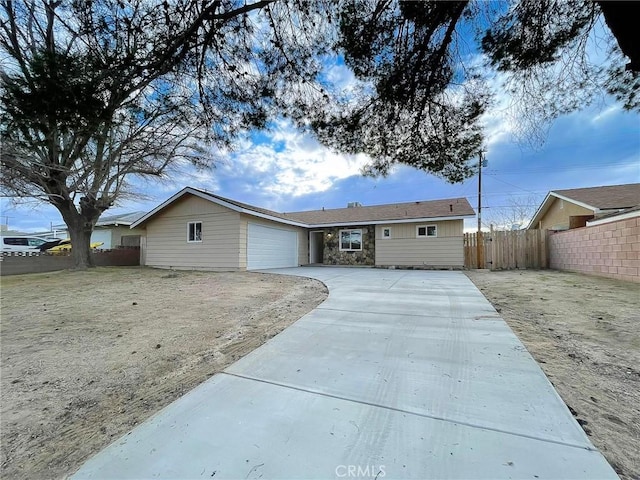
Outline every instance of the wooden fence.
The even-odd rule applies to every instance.
[[[548,268],[549,258],[547,240],[547,231],[539,230],[520,230],[516,231],[495,231],[480,233],[468,233],[464,235],[464,254],[465,268],[471,269],[482,268],[488,268],[492,270],[519,269],[541,269]]]
[[[3,252],[0,256],[0,276],[48,272],[68,269],[73,267],[73,263],[70,252],[67,251],[60,254],[53,255],[45,252]],[[97,250],[92,252],[93,260],[96,266],[135,266],[140,265],[140,249],[135,247],[121,247],[121,248],[110,250]]]

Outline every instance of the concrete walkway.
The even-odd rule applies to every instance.
[[[534,360],[481,293],[461,272],[412,271],[353,268],[310,267],[272,271],[316,278],[328,285],[331,294],[325,302],[273,339],[172,404],[88,461],[73,478],[188,478],[279,479],[339,478],[492,479],[616,479],[616,474],[586,436]]]

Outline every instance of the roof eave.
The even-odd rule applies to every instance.
[[[356,226],[365,225],[398,224],[408,223],[429,222],[455,220],[463,220],[466,218],[474,218],[475,214],[470,214],[468,215],[461,215],[442,217],[422,217],[401,219],[375,220],[366,220],[351,222],[341,222],[319,223],[315,223],[307,225],[308,228],[339,227],[337,226]]]
[[[555,199],[560,199],[582,207],[588,209],[592,210],[597,213],[601,210],[591,205],[589,205],[553,191],[550,191],[547,195],[534,215],[532,219],[526,229],[535,229],[537,224],[539,223],[540,218],[544,216]],[[552,196],[554,198],[550,200]]]
[[[257,217],[288,225],[304,228],[316,228],[340,226],[374,225],[381,224],[393,224],[423,222],[453,220],[462,220],[475,217],[475,213],[466,215],[455,215],[443,217],[422,217],[401,219],[381,220],[368,220],[353,222],[308,223],[286,219],[247,209],[226,201],[202,191],[190,187],[186,187],[131,224],[130,229],[140,226],[174,202],[186,194],[189,193],[203,199],[227,208],[233,211],[251,216]]]
[[[640,210],[624,211],[624,210],[616,214],[612,214],[602,218],[587,221],[586,226],[595,226],[633,218],[640,217]]]
[[[588,209],[593,210],[597,213],[600,209],[594,206],[588,204],[557,193],[553,191],[549,193],[552,194],[557,198],[564,200],[582,207]]]
[[[539,218],[543,216],[546,212],[550,205],[550,201],[548,204],[548,200],[551,196],[552,192],[548,192],[543,201],[538,208],[526,229],[531,229],[535,228],[535,225],[539,222]]]
[[[306,224],[269,215],[259,212],[240,207],[234,204],[225,201],[201,191],[190,187],[186,187],[152,210],[135,222],[131,224],[130,228],[132,229],[139,226],[150,219],[165,208],[186,194],[189,193],[203,199],[227,208],[233,211],[290,225],[306,228]]]

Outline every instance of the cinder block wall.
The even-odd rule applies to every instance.
[[[640,282],[640,217],[600,225],[575,229],[562,232],[552,233],[549,237],[549,246],[550,268],[562,270],[574,271],[629,281]]]

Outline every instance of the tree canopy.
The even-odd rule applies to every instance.
[[[475,172],[473,159],[483,147],[483,115],[491,105],[493,92],[487,82],[487,66],[501,73],[502,85],[512,96],[524,132],[530,135],[557,116],[583,107],[606,92],[615,95],[626,109],[640,110],[638,98],[640,58],[633,25],[623,19],[637,17],[640,11],[638,2],[593,2],[589,0],[517,0],[513,2],[354,0],[340,2],[338,50],[361,84],[360,92],[315,120],[314,127],[323,142],[341,151],[367,153],[373,159],[365,173],[386,175],[395,164],[407,164],[457,183]],[[593,61],[591,49],[597,40],[605,58]]]
[[[130,190],[133,177],[160,177],[188,164],[204,167],[215,164],[216,152],[232,148],[240,133],[267,126],[269,119],[280,114],[294,119],[301,128],[311,128],[323,143],[345,153],[366,153],[372,159],[364,173],[386,175],[395,164],[409,165],[457,183],[474,173],[475,156],[483,149],[483,115],[493,102],[483,61],[505,76],[504,86],[521,102],[532,126],[583,106],[605,91],[615,95],[627,109],[639,110],[638,97],[640,56],[634,32],[624,18],[637,18],[638,3],[577,0],[516,0],[506,3],[477,1],[315,0],[0,0],[0,51],[3,55],[0,82],[1,187],[3,195],[40,198],[58,208],[69,229],[77,266],[90,264],[89,237],[99,215]],[[327,79],[325,69],[329,57],[343,61],[358,81],[349,92],[338,91]],[[607,58],[590,61],[589,45],[599,30],[613,32],[604,40]]]
[[[0,85],[0,115],[2,194],[20,197],[37,197],[57,208],[69,228],[76,265],[83,266],[92,263],[88,248],[91,231],[101,213],[131,191],[128,187],[134,177],[159,177],[188,163],[208,167],[214,162],[216,150],[231,148],[239,132],[264,126],[273,108],[296,104],[288,100],[305,88],[295,83],[301,78],[314,76],[313,37],[316,32],[310,26],[300,33],[300,24],[311,25],[319,11],[310,4],[291,2],[196,1],[110,0],[72,1],[52,0],[3,0],[0,4],[0,49],[4,56]]]

